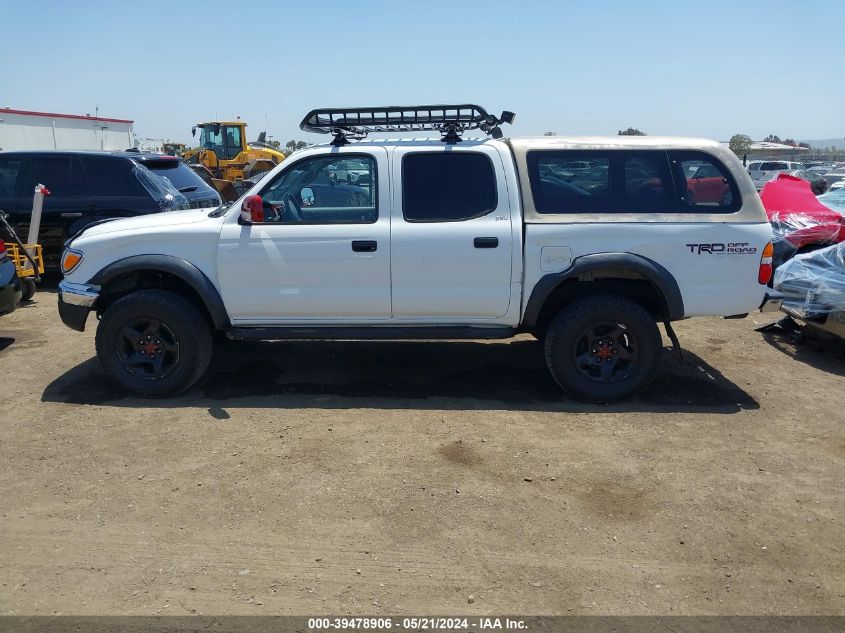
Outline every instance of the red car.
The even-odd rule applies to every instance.
[[[713,165],[709,163],[702,163],[687,181],[687,189],[691,204],[719,204],[726,205],[730,203],[724,199],[730,194],[730,187],[724,175]]]
[[[812,192],[811,185],[808,181],[781,172],[778,177],[766,183],[761,192],[760,196],[773,229],[775,253],[773,262],[776,266],[799,252],[806,252],[845,241],[845,216],[821,203]]]

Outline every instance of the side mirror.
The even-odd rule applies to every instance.
[[[300,197],[303,207],[313,207],[315,204],[315,196],[312,188],[306,187],[302,189],[301,188]]]
[[[241,219],[245,222],[250,224],[255,223],[260,223],[264,222],[263,203],[262,198],[257,195],[250,195],[245,198],[242,204],[241,211]]]

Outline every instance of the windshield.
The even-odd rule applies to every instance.
[[[220,159],[229,160],[234,159],[241,150],[241,130],[239,126],[212,125],[207,125],[201,128],[200,143],[200,148],[212,150]]]

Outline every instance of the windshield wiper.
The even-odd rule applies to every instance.
[[[232,205],[235,201],[225,202],[219,207],[209,213],[208,217],[219,217],[223,215]]]
[[[177,190],[181,193],[192,192],[197,190],[199,186],[189,186],[187,187],[180,188]]]

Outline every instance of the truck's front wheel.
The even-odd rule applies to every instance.
[[[163,397],[176,395],[188,389],[200,379],[209,364],[213,346],[210,328],[204,316],[189,302],[173,293],[161,290],[139,290],[117,300],[103,314],[96,333],[96,349],[99,360],[108,377],[119,386],[143,397]]]
[[[650,383],[656,374],[662,349],[662,340],[654,318],[639,304],[623,297],[611,294],[582,298],[566,306],[549,325],[545,341],[545,354],[548,367],[556,381],[566,392],[578,399],[593,402],[611,402],[626,398]]]

